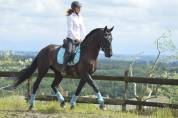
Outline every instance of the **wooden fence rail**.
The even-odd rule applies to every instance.
[[[97,75],[93,75],[92,78],[96,80],[100,80],[113,81],[122,81],[130,83],[142,83],[153,84],[168,85],[178,85],[178,79],[173,79],[157,78],[153,78],[137,77],[132,77],[126,76],[128,77],[120,76],[107,76]],[[0,71],[0,77],[16,77],[21,73],[19,72],[4,72]],[[79,77],[77,76],[73,76],[67,75],[63,77],[66,79],[79,79]],[[54,77],[54,73],[49,73],[45,76],[48,77]],[[37,73],[35,73],[31,76],[37,76]]]
[[[146,106],[159,107],[168,107],[178,109],[178,104],[159,103],[155,102],[148,102],[140,101],[128,100],[127,97],[126,92],[127,94],[128,83],[144,83],[166,85],[178,85],[178,81],[177,79],[173,79],[155,78],[135,77],[130,77],[126,75],[128,75],[126,72],[125,76],[109,76],[95,75],[91,76],[96,80],[116,81],[121,81],[125,82],[125,96],[124,100],[120,99],[103,98],[105,99],[105,104],[116,105],[123,105],[123,107],[126,107],[127,104],[132,105]],[[95,104],[97,103],[96,98],[80,97],[79,97],[77,102],[82,103],[91,103]],[[0,77],[17,77],[20,73],[18,72],[4,72],[0,71]],[[35,99],[40,100],[48,101],[51,100],[56,100],[56,97],[52,96],[39,96]],[[27,92],[28,99],[30,95],[31,86],[30,79],[27,84],[28,87],[26,88],[28,89]],[[79,79],[79,77],[75,76],[63,76],[67,79]],[[48,77],[54,77],[54,75],[53,73],[49,73],[45,76]],[[69,101],[70,97],[65,97],[66,100]],[[35,73],[31,76],[35,76],[38,74],[36,73]],[[13,79],[15,78],[11,78]]]
[[[156,107],[167,107],[171,108],[178,109],[178,104],[172,104],[164,103],[148,102],[142,101],[126,100],[118,99],[104,98],[105,102],[105,104],[112,105],[124,105],[122,104],[135,105],[147,106]],[[97,98],[85,97],[80,96],[79,98],[78,96],[77,102],[80,103],[87,103],[94,104],[98,104],[97,100],[95,99]],[[37,100],[44,101],[48,101],[57,100],[56,96],[39,96],[35,99]],[[68,102],[71,98],[72,97],[64,96],[65,100]]]

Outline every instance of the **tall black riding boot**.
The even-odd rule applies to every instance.
[[[64,58],[64,62],[62,68],[62,70],[60,71],[65,72],[66,70],[67,65],[70,55],[70,53],[65,53]]]

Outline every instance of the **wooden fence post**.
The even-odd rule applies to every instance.
[[[125,75],[123,78],[122,76],[118,77],[106,76],[101,76],[95,75],[92,77],[96,80],[100,80],[119,81],[125,81],[125,87],[124,100],[122,99],[116,99],[106,98],[105,100],[105,104],[116,105],[121,105],[121,103],[123,107],[121,108],[124,110],[126,110],[126,106],[127,104],[131,105],[146,106],[158,107],[162,107],[163,108],[168,107],[172,109],[178,109],[178,104],[174,104],[155,102],[138,101],[132,100],[128,100],[127,96],[128,86],[128,82],[143,83],[155,84],[166,85],[178,85],[178,79],[172,79],[154,78],[136,77],[128,77],[128,75],[129,71],[125,71]],[[3,77],[15,77],[19,75],[21,73],[17,72],[4,72],[0,71],[0,79]],[[31,89],[32,77],[31,77],[26,84],[27,91],[24,92],[26,92],[25,96],[27,101],[28,101],[31,93]],[[90,103],[97,104],[97,102],[95,98],[80,97],[82,98],[80,100],[78,97],[78,102],[83,103]],[[37,100],[42,100],[47,101],[56,99],[56,97],[54,96],[44,96],[40,97],[36,97]],[[68,79],[77,79],[77,77],[71,78],[71,76],[65,76],[67,80]],[[1,87],[0,90],[4,91],[6,87]],[[50,77],[54,74],[47,74],[48,77]],[[68,96],[66,100],[69,100],[70,96],[69,98]],[[32,75],[35,76],[36,76],[36,74]]]
[[[129,71],[127,70],[126,69],[124,76],[125,87],[124,96],[124,104],[122,104],[122,111],[126,111],[126,104],[127,96],[128,84],[127,79]]]

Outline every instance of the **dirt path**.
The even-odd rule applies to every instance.
[[[102,115],[90,113],[80,113],[74,112],[76,113],[72,112],[74,113],[64,113],[66,112],[62,113],[63,112],[57,113],[43,113],[32,111],[27,112],[29,111],[0,111],[0,118],[118,118],[119,116]]]

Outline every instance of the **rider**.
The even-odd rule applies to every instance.
[[[85,34],[84,24],[83,23],[83,19],[81,15],[79,14],[81,9],[81,5],[78,1],[74,1],[71,3],[71,7],[72,8],[68,9],[67,14],[67,41],[66,50],[64,56],[64,61],[62,69],[63,73],[65,71],[67,64],[73,50],[75,50],[75,44],[73,43],[80,43],[82,38],[84,38]]]

